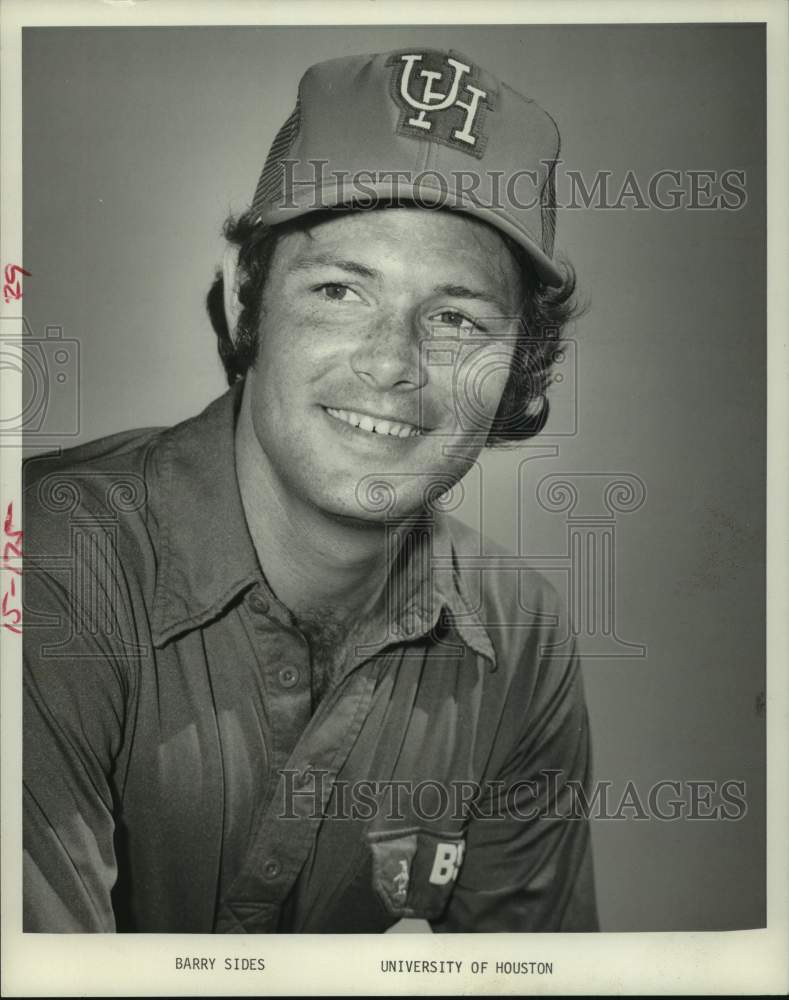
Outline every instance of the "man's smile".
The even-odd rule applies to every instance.
[[[325,411],[334,419],[366,433],[405,439],[421,435],[422,431],[415,425],[402,421],[398,421],[349,410],[324,407]]]
[[[514,350],[513,339],[489,318],[485,340],[462,336],[464,316],[490,302],[504,302],[506,315],[514,315],[522,293],[519,260],[509,246],[487,223],[458,212],[432,212],[406,205],[394,210],[348,212],[319,218],[308,226],[286,229],[276,245],[266,278],[265,307],[258,325],[258,351],[249,386],[254,428],[263,456],[259,462],[306,518],[324,514],[383,524],[392,519],[407,519],[432,502],[425,494],[426,476],[453,483],[463,477],[489,434],[509,376]],[[366,475],[384,470],[397,476],[394,505],[371,509],[359,492]],[[451,349],[425,350],[432,323],[454,327]]]

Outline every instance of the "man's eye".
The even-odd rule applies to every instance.
[[[358,298],[358,295],[346,285],[339,283],[326,283],[317,287],[316,291],[324,298],[330,301],[339,302],[350,300],[350,297]]]
[[[473,332],[476,328],[476,323],[463,313],[451,310],[445,310],[438,315],[438,320],[441,325],[451,326],[455,327],[464,332],[469,333]]]

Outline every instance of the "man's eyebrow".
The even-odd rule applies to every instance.
[[[501,310],[502,314],[506,314],[511,310],[511,306],[507,306],[495,293],[481,289],[475,289],[464,285],[452,284],[443,284],[434,287],[433,291],[435,294],[444,295],[455,298],[484,301],[494,305]]]
[[[339,259],[329,255],[312,255],[297,259],[290,268],[294,271],[306,270],[322,266],[330,266],[362,277],[373,278],[381,278],[381,273],[377,270],[359,262],[347,259]]]

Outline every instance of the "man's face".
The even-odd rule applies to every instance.
[[[248,376],[253,425],[269,471],[288,494],[331,514],[379,521],[388,516],[404,517],[419,509],[438,483],[440,493],[463,476],[479,452],[498,407],[509,372],[517,330],[520,289],[517,264],[496,230],[469,216],[410,207],[346,213],[279,239],[265,286],[257,362]]]

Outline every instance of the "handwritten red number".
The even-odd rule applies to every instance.
[[[6,536],[13,538],[21,544],[21,540],[23,536],[23,530],[13,530],[12,526],[13,518],[13,502],[9,502],[3,523],[3,531]]]
[[[16,615],[16,620],[12,623],[17,626],[21,620],[21,613],[18,608],[8,608],[8,603],[9,593],[7,592],[3,595],[2,606],[2,612],[3,616],[12,616]]]
[[[5,543],[3,550],[3,568],[9,570],[14,574],[21,575],[21,568],[9,565],[8,560],[13,557],[22,557],[22,548],[23,530],[13,530],[13,503],[9,502],[3,522],[3,533],[10,540]],[[10,581],[10,590],[3,595],[1,610],[2,616],[11,618],[12,622],[2,622],[3,626],[18,634],[21,634],[21,611],[15,607],[9,607],[9,597],[16,598],[16,585],[14,575]]]
[[[20,547],[11,542],[7,542],[4,547],[3,554],[3,560],[6,561],[10,558],[17,557],[22,557],[22,551]],[[9,556],[9,549],[13,550],[12,555]]]
[[[22,298],[22,290],[19,275],[31,276],[31,273],[20,266],[15,264],[6,264],[4,271],[5,282],[3,286],[3,297],[7,305],[12,300],[16,301]]]

